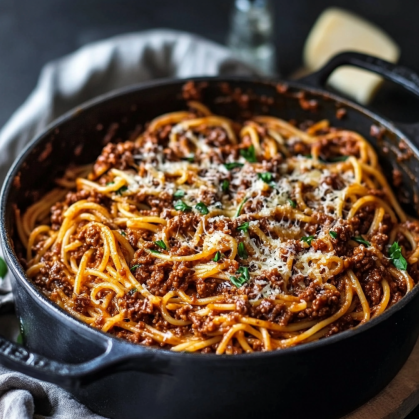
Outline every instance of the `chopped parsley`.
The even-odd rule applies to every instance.
[[[371,244],[367,241],[361,236],[354,236],[356,237],[352,237],[352,241],[353,240],[359,243],[364,245],[368,248]]]
[[[247,233],[249,229],[249,222],[246,222],[237,227],[237,230],[242,231],[245,233]]]
[[[228,192],[230,184],[231,183],[227,180],[223,180],[222,184],[221,185],[221,189],[224,193]]]
[[[194,162],[195,156],[194,154],[190,154],[189,156],[182,157],[182,161],[183,160],[187,161],[191,163]]]
[[[121,230],[120,233],[122,236],[126,237],[126,235],[125,231]]]
[[[335,157],[331,157],[326,161],[331,162],[343,162],[347,160],[349,156],[337,156]]]
[[[164,241],[163,240],[159,240],[154,242],[156,245],[164,250],[167,250],[167,247]]]
[[[179,200],[174,204],[174,208],[179,211],[186,212],[191,211],[192,209],[192,207],[191,207],[181,200]]]
[[[338,235],[335,231],[329,231],[329,235],[334,239],[337,239]]]
[[[128,187],[127,186],[123,186],[117,190],[116,193],[116,194],[121,196],[122,194],[128,190]]]
[[[287,199],[287,201],[292,208],[296,208],[297,205],[296,204],[293,200],[289,199]]]
[[[235,162],[229,162],[231,163],[226,163],[223,165],[227,168],[226,169],[230,171],[236,168],[240,168],[244,166],[244,164],[243,163]]]
[[[245,198],[241,203],[236,212],[235,217],[238,217],[240,214],[244,205],[248,200],[248,198]]]
[[[135,288],[131,289],[128,293],[129,295],[133,295],[134,294],[138,291],[137,288]]]
[[[207,207],[204,203],[200,202],[194,207],[202,214],[205,215],[209,214],[209,211]]]
[[[248,254],[244,244],[245,243],[241,242],[238,245],[238,253],[239,257],[243,259],[247,259],[248,258]]]
[[[133,271],[141,266],[138,264],[135,265],[130,268],[131,271]]]
[[[268,172],[263,172],[265,173],[259,173],[257,174],[258,178],[262,180],[264,182],[268,184],[272,181],[272,173]]]
[[[221,256],[221,252],[219,251],[217,251],[213,259],[214,262],[218,262],[220,260]]]
[[[248,162],[252,163],[256,163],[257,161],[255,150],[254,146],[252,145],[245,149],[240,149],[240,155],[245,158]]]
[[[398,242],[394,242],[390,248],[389,251],[389,256],[393,264],[397,269],[402,270],[406,270],[407,268],[407,263],[406,259],[402,256],[401,248]]]
[[[181,198],[185,195],[185,191],[180,189],[174,192],[173,197],[177,199]]]
[[[230,281],[238,288],[245,284],[246,282],[250,280],[250,278],[249,271],[247,267],[242,266],[237,270],[236,274],[239,274],[239,276],[230,276]]]
[[[312,241],[312,240],[316,237],[312,235],[310,236],[301,237],[301,239],[300,240],[306,243],[310,246]]]

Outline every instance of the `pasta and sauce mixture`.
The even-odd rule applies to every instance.
[[[167,114],[155,118],[135,141],[106,145],[93,167],[71,167],[57,182],[57,187],[22,213],[16,208],[17,231],[27,251],[24,260],[28,277],[53,301],[72,315],[94,327],[135,343],[178,351],[229,354],[276,350],[324,338],[358,326],[381,314],[411,291],[418,279],[419,223],[405,215],[380,169],[376,154],[370,144],[358,133],[331,127],[326,119],[316,123],[293,124],[272,116],[257,116],[240,123],[212,113],[200,102],[188,102],[189,110]]]

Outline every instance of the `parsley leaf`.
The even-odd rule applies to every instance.
[[[227,180],[223,180],[222,185],[221,183],[221,188],[224,193],[228,192],[230,184],[231,183]]]
[[[287,201],[292,208],[296,208],[297,205],[296,204],[293,200],[289,199],[287,199]]]
[[[156,245],[164,250],[167,250],[167,247],[164,241],[162,240],[158,240],[160,241],[156,241],[154,242]]]
[[[338,235],[335,231],[329,231],[329,235],[334,239],[337,239]]]
[[[337,156],[335,157],[331,157],[326,161],[331,162],[343,162],[347,160],[349,156]]]
[[[126,235],[125,231],[121,230],[120,233],[122,236],[126,237]]]
[[[235,162],[229,162],[231,163],[226,163],[223,165],[227,168],[226,169],[230,171],[236,168],[240,168],[244,166],[244,164],[243,163]]]
[[[138,264],[135,265],[130,268],[131,271],[133,271],[139,267],[141,266]]]
[[[129,189],[128,188],[127,186],[123,186],[117,190],[116,193],[118,195],[122,196],[123,192],[125,192]]]
[[[4,279],[4,278],[7,274],[7,267],[6,263],[2,257],[0,257],[0,278]]]
[[[254,146],[252,145],[245,149],[240,149],[240,155],[245,158],[248,162],[252,163],[256,163],[257,161],[255,150]]]
[[[181,198],[185,195],[185,191],[180,189],[176,191],[175,192],[173,195],[173,197],[179,199],[177,198]]]
[[[221,256],[221,252],[219,251],[217,251],[213,259],[213,261],[218,262],[220,260]]]
[[[247,233],[249,229],[249,222],[246,222],[237,227],[237,230],[242,231],[245,233]]]
[[[188,156],[182,157],[181,160],[183,160],[187,161],[191,163],[194,162],[195,156],[193,153]]]
[[[407,263],[406,259],[402,256],[401,248],[398,242],[394,242],[390,248],[389,251],[389,256],[393,263],[396,268],[402,270],[406,270],[407,268]]]
[[[244,205],[248,200],[248,198],[245,198],[241,203],[236,212],[235,217],[238,217],[240,214]]]
[[[134,294],[138,291],[137,288],[135,288],[131,289],[128,293],[129,295],[133,295]]]
[[[247,251],[243,242],[240,242],[238,245],[238,251],[239,257],[243,259],[247,259],[248,257],[248,255]]]
[[[181,200],[179,200],[174,204],[174,208],[179,211],[186,212],[191,211],[192,209],[192,207],[191,207]]]
[[[310,246],[312,241],[312,240],[316,237],[312,235],[310,236],[301,237],[301,239],[300,240],[306,243]]]
[[[200,212],[200,213],[204,215],[209,214],[209,211],[207,207],[204,203],[200,202],[194,207]]]
[[[239,276],[230,276],[230,281],[238,288],[245,284],[246,282],[250,280],[250,277],[249,272],[247,267],[242,266],[237,270],[236,274],[239,274]]]
[[[262,180],[264,182],[268,184],[272,181],[272,173],[268,172],[263,172],[265,173],[259,173],[257,174],[258,178]]]
[[[363,244],[368,248],[370,245],[370,243],[364,239],[363,238],[362,236],[354,236],[356,237],[352,237],[352,241],[353,240],[361,244]]]

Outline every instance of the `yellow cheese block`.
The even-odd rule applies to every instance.
[[[328,61],[332,56],[344,51],[355,51],[373,55],[391,62],[397,62],[400,54],[399,47],[390,37],[379,28],[354,14],[338,8],[328,8],[321,14],[311,31],[305,45],[304,52],[304,63],[309,70],[314,71],[318,69]],[[328,82],[333,87],[363,104],[368,103],[382,80],[380,77],[369,72],[351,67],[341,67],[332,74]]]

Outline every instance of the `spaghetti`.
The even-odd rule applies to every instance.
[[[188,111],[170,113],[154,119],[135,141],[107,145],[93,166],[69,168],[53,190],[22,213],[16,208],[17,233],[26,250],[24,256],[28,277],[55,303],[89,325],[136,343],[180,351],[225,354],[247,353],[280,349],[324,338],[367,322],[392,306],[414,287],[418,280],[419,224],[405,215],[381,171],[373,147],[357,132],[332,128],[326,120],[298,127],[273,116],[258,116],[241,123],[213,114],[202,103],[190,102]]]

